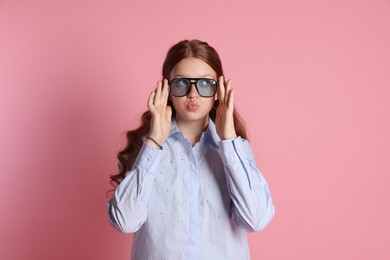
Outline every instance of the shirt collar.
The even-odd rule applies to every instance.
[[[217,133],[215,123],[209,117],[209,121],[207,130],[205,132],[210,136],[212,141],[217,145],[221,140],[218,134]]]
[[[178,129],[176,121],[174,116],[172,116],[171,123],[171,129],[169,135],[170,136],[176,133],[180,132],[180,130]]]
[[[217,133],[215,123],[209,118],[208,126],[206,130],[203,134],[205,134],[217,145],[221,140]],[[177,125],[176,121],[174,117],[172,117],[171,122],[171,128],[169,136],[171,136],[175,134],[176,133],[181,133],[177,126]]]

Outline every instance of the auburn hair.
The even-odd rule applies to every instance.
[[[207,63],[216,73],[217,78],[224,75],[221,60],[216,50],[206,42],[194,39],[195,40],[184,40],[179,42],[171,47],[168,52],[162,67],[162,73],[163,79],[170,79],[170,74],[175,65],[183,59],[191,57],[200,59]],[[127,171],[131,170],[134,163],[143,144],[143,138],[149,133],[151,120],[151,113],[147,111],[142,114],[141,123],[138,128],[126,132],[127,142],[125,148],[118,152],[117,156],[119,163],[119,173],[112,175],[110,183],[115,187],[117,187],[125,177]],[[247,140],[247,135],[244,123],[241,117],[235,109],[233,115],[235,128],[237,135]],[[216,114],[216,109],[219,103],[218,100],[215,100],[213,107],[209,114],[210,118],[215,122]],[[172,116],[175,116],[175,110],[171,102],[169,100],[167,105],[170,105],[172,109]]]

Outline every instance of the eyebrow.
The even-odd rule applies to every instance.
[[[203,75],[196,78],[205,78],[209,77],[213,79],[214,77],[211,75],[209,74],[205,74],[207,75]],[[185,78],[189,78],[181,74],[175,74],[174,76],[175,78],[178,77]]]

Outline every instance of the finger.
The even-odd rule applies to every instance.
[[[168,81],[169,80],[165,79],[163,80],[162,97],[163,100],[162,101],[163,106],[166,106],[168,101],[169,93],[169,88]]]
[[[161,104],[161,99],[160,101],[161,97],[162,87],[162,82],[160,81],[158,81],[157,86],[155,93],[154,104],[156,106]]]
[[[224,80],[223,76],[220,76],[219,78],[218,95],[219,102],[220,104],[224,102],[225,91]]]
[[[172,108],[169,106],[167,106],[166,113],[168,122],[171,122],[172,112]]]
[[[152,91],[148,99],[147,105],[150,111],[152,111],[155,107],[154,108],[154,103],[155,91]]]
[[[228,103],[230,92],[230,91],[232,88],[231,80],[229,79],[227,82],[225,89],[225,92],[224,103]]]
[[[234,89],[230,89],[228,95],[227,105],[228,109],[230,109],[234,110]]]

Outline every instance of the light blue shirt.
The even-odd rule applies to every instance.
[[[163,150],[158,150],[144,143],[132,169],[116,189],[115,193],[108,204],[108,212],[110,223],[121,232],[133,233],[132,259],[139,260],[213,259],[236,260],[249,259],[250,255],[246,235],[246,231],[257,231],[263,229],[274,216],[274,208],[267,183],[256,166],[251,147],[247,141],[239,137],[233,139],[221,141],[216,132],[215,124],[210,119],[208,128],[202,135],[200,141],[193,146],[182,134],[173,119],[170,133],[163,146]]]

